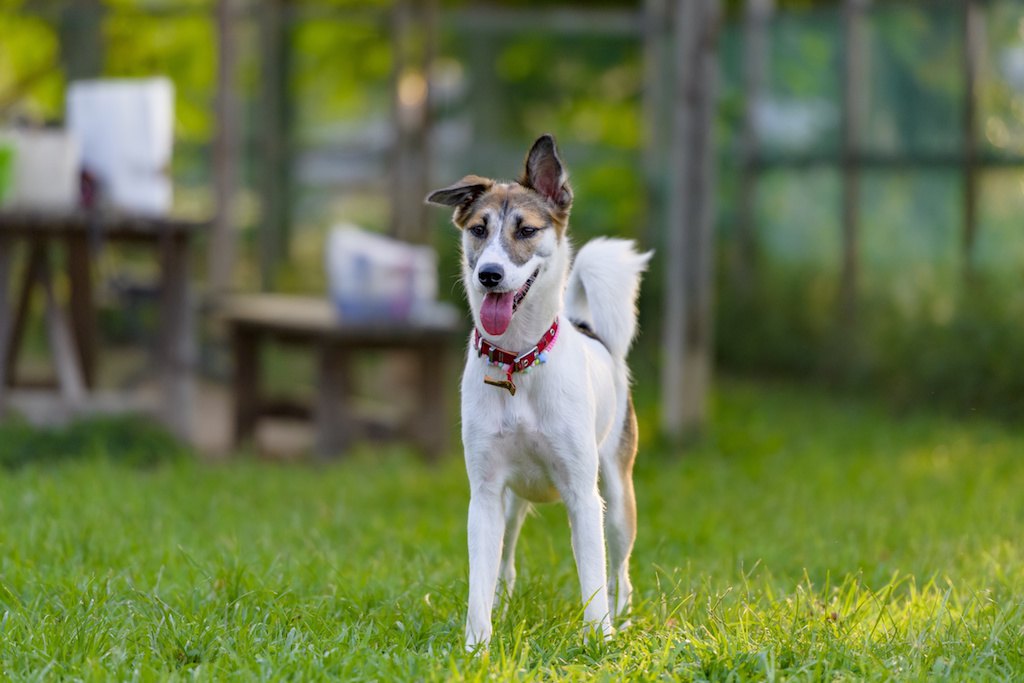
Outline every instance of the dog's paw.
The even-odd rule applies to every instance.
[[[607,642],[613,639],[616,631],[610,620],[605,620],[601,622],[588,624],[585,628],[584,635],[584,641],[588,644]]]
[[[489,629],[486,633],[479,633],[469,632],[466,634],[465,647],[466,652],[475,656],[481,656],[487,653],[491,636]]]

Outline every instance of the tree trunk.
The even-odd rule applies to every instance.
[[[436,49],[436,4],[433,0],[422,2],[399,0],[395,6],[393,35],[394,55],[393,89],[395,138],[392,160],[392,232],[397,238],[416,243],[431,242],[424,199],[429,189],[429,144],[431,119],[430,88],[431,67]]]
[[[722,10],[718,0],[679,0],[676,5],[674,61],[677,69],[673,91],[675,108],[672,129],[668,244],[664,256],[666,265],[665,320],[663,348],[662,428],[668,436],[678,438],[700,429],[706,420],[712,357],[712,294],[714,201],[715,195],[714,132],[715,99],[717,88],[717,42]]]
[[[239,138],[241,119],[237,94],[237,46],[235,24],[239,19],[237,12],[237,0],[218,0],[216,8],[216,24],[218,39],[217,87],[215,108],[216,122],[216,136],[214,141],[213,174],[215,193],[215,213],[208,264],[208,286],[211,295],[215,297],[225,294],[230,289],[236,256],[237,245],[234,206],[234,200],[238,182]]]

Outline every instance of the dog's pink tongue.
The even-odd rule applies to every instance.
[[[487,333],[493,335],[502,335],[509,326],[512,315],[514,292],[507,292],[503,293],[486,293],[481,308],[480,314],[482,325]]]

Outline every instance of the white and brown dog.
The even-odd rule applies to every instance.
[[[530,504],[560,500],[566,504],[587,625],[610,637],[614,621],[629,609],[631,593],[628,565],[637,527],[632,471],[638,440],[626,357],[637,327],[635,305],[641,275],[651,254],[637,254],[631,241],[597,238],[584,246],[574,260],[566,229],[573,196],[552,136],[544,135],[535,142],[526,159],[525,171],[519,182],[500,182],[472,175],[429,195],[428,202],[454,207],[454,223],[462,232],[463,280],[475,323],[461,387],[463,442],[471,495],[468,519],[468,542],[470,567],[466,646],[471,651],[487,644],[492,634],[491,616],[496,593],[512,591],[515,576],[514,555],[517,538]]]

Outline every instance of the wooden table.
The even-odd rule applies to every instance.
[[[163,217],[146,217],[107,212],[62,212],[0,212],[0,412],[13,387],[18,386],[17,363],[31,304],[31,293],[38,286],[44,291],[46,306],[45,319],[57,380],[57,399],[74,412],[87,412],[95,381],[97,350],[95,300],[91,265],[99,244],[110,242],[142,244],[154,248],[160,265],[160,324],[157,362],[161,388],[160,418],[177,436],[191,437],[191,411],[194,399],[195,329],[189,289],[187,249],[190,237],[207,223]],[[69,285],[68,319],[54,289],[50,261],[52,251],[58,245],[65,246]],[[28,249],[26,268],[19,290],[13,282],[13,255],[19,242]]]
[[[401,321],[349,322],[341,320],[334,306],[327,299],[276,295],[233,296],[220,310],[231,331],[234,361],[234,438],[236,444],[252,435],[261,417],[313,417],[316,433],[316,451],[322,455],[334,455],[348,447],[361,429],[349,405],[352,393],[351,368],[353,356],[362,351],[401,350],[415,353],[420,373],[415,387],[417,410],[411,421],[400,434],[414,439],[430,459],[436,458],[447,450],[447,437],[453,425],[447,409],[450,391],[456,378],[449,370],[451,350],[465,332],[466,324],[453,308],[440,307],[437,320],[410,322]],[[317,354],[316,396],[312,408],[266,397],[261,385],[260,350],[263,343],[270,340],[309,347]]]

